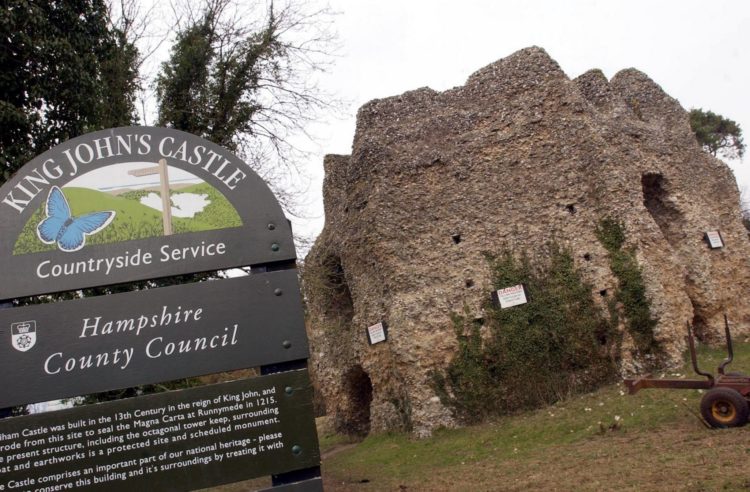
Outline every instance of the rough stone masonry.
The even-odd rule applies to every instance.
[[[469,307],[477,318],[491,289],[490,272],[482,252],[506,249],[532,256],[552,239],[573,252],[577,265],[594,287],[593,296],[604,296],[618,287],[605,250],[595,237],[596,223],[608,216],[624,222],[629,246],[635,247],[657,323],[656,337],[674,363],[684,348],[685,324],[690,320],[704,339],[723,337],[723,315],[726,311],[736,336],[750,333],[750,241],[741,221],[737,184],[727,165],[702,150],[690,128],[686,111],[646,75],[632,68],[621,71],[608,81],[600,70],[592,70],[571,81],[544,50],[532,46],[471,74],[464,86],[441,92],[423,88],[385,99],[370,101],[359,110],[352,154],[325,157],[325,227],[306,260],[305,284],[310,317],[313,370],[327,407],[339,429],[357,433],[408,428],[423,436],[438,426],[453,426],[456,422],[431,389],[430,372],[445,368],[457,346],[449,314]],[[369,346],[365,328],[386,320],[390,333],[387,342]],[[623,373],[637,372],[641,365],[630,352],[627,335],[623,347]],[[703,233],[719,229],[726,247],[710,250]]]

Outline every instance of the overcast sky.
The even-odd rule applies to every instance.
[[[557,0],[330,0],[328,4],[339,13],[334,22],[341,47],[339,56],[328,74],[321,79],[322,88],[351,103],[343,117],[325,115],[313,130],[317,140],[306,146],[314,151],[305,168],[312,179],[303,211],[307,218],[293,220],[296,231],[308,235],[318,234],[324,224],[321,188],[323,176],[322,160],[326,153],[350,154],[357,108],[371,99],[391,96],[424,86],[443,90],[463,84],[469,75],[482,67],[523,48],[534,45],[544,48],[571,79],[592,68],[600,68],[609,79],[620,69],[634,67],[646,73],[685,108],[701,107],[721,114],[738,122],[746,133],[750,132],[750,54],[750,1],[640,0]],[[741,185],[750,186],[750,163],[732,163]]]
[[[335,23],[342,47],[340,57],[328,75],[322,79],[325,88],[352,102],[347,119],[328,119],[325,127],[316,129],[319,139],[317,160],[308,164],[315,179],[310,188],[309,219],[295,222],[299,232],[318,233],[323,225],[321,189],[322,177],[322,158],[325,153],[350,153],[355,125],[354,115],[360,106],[371,99],[391,96],[423,86],[443,90],[463,84],[471,73],[522,48],[534,45],[543,47],[571,79],[592,68],[600,68],[609,79],[621,69],[633,67],[643,71],[686,108],[700,107],[717,112],[738,122],[747,134],[750,130],[750,54],[750,1],[584,1],[376,0],[334,0],[328,3],[339,13]],[[750,186],[750,163],[738,163],[734,167],[743,184]]]

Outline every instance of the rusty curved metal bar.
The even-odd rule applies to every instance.
[[[733,346],[729,326],[728,319],[726,313],[724,314],[725,328],[725,333],[727,345],[727,349],[728,357],[722,362],[718,368],[718,372],[720,375],[724,375],[726,366],[730,364],[733,360]]]
[[[656,379],[648,375],[633,379],[625,379],[624,382],[630,394],[634,394],[641,389],[650,388],[681,389],[703,389],[707,390],[718,387],[734,389],[750,402],[750,377],[737,373],[724,374],[726,367],[733,361],[734,355],[728,319],[725,313],[725,330],[727,345],[727,358],[719,365],[718,370],[719,375],[715,378],[712,374],[702,371],[698,366],[694,339],[690,322],[686,322],[688,333],[686,338],[690,351],[691,361],[695,372],[700,375],[706,377],[706,380],[690,379]]]
[[[640,389],[653,388],[680,389],[710,389],[714,387],[716,383],[714,377],[711,373],[701,371],[698,365],[694,339],[691,325],[687,321],[687,329],[688,333],[686,340],[689,347],[692,365],[695,372],[700,375],[706,377],[706,381],[691,379],[658,379],[652,378],[650,374],[634,379],[625,379],[624,382],[628,390],[629,394],[636,394]]]
[[[708,387],[712,387],[714,382],[714,376],[710,373],[702,371],[698,368],[697,358],[692,328],[689,322],[687,322],[687,327],[688,335],[686,338],[689,346],[691,358],[692,365],[695,372],[699,375],[706,377],[711,384],[712,385]]]

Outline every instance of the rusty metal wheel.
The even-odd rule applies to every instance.
[[[747,400],[738,392],[732,389],[719,387],[709,390],[703,397],[701,401],[701,413],[703,417],[712,427],[719,428],[738,427],[746,424],[750,413],[750,407]]]

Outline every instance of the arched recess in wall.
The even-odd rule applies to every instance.
[[[656,223],[667,241],[672,247],[677,247],[684,237],[683,226],[683,215],[671,201],[666,181],[661,173],[643,173],[642,178],[643,204]]]
[[[685,235],[684,229],[685,225],[683,215],[674,205],[670,199],[668,184],[661,173],[643,173],[642,178],[643,203],[669,244],[674,248],[678,248]],[[694,332],[699,340],[705,339],[707,323],[701,306],[697,304],[692,291],[690,280],[689,276],[686,280],[687,292],[691,302],[693,310],[692,324]]]
[[[363,437],[369,434],[371,425],[370,418],[370,410],[373,394],[373,389],[371,380],[367,372],[363,369],[361,365],[355,365],[346,372],[343,377],[343,382],[344,396],[346,399],[345,412],[338,414],[337,430],[347,434]]]
[[[324,305],[324,314],[327,319],[335,323],[342,328],[347,328],[351,325],[354,314],[354,308],[353,301],[344,270],[340,257],[336,255],[327,255],[322,262],[322,267],[318,276],[323,292],[321,292]]]

